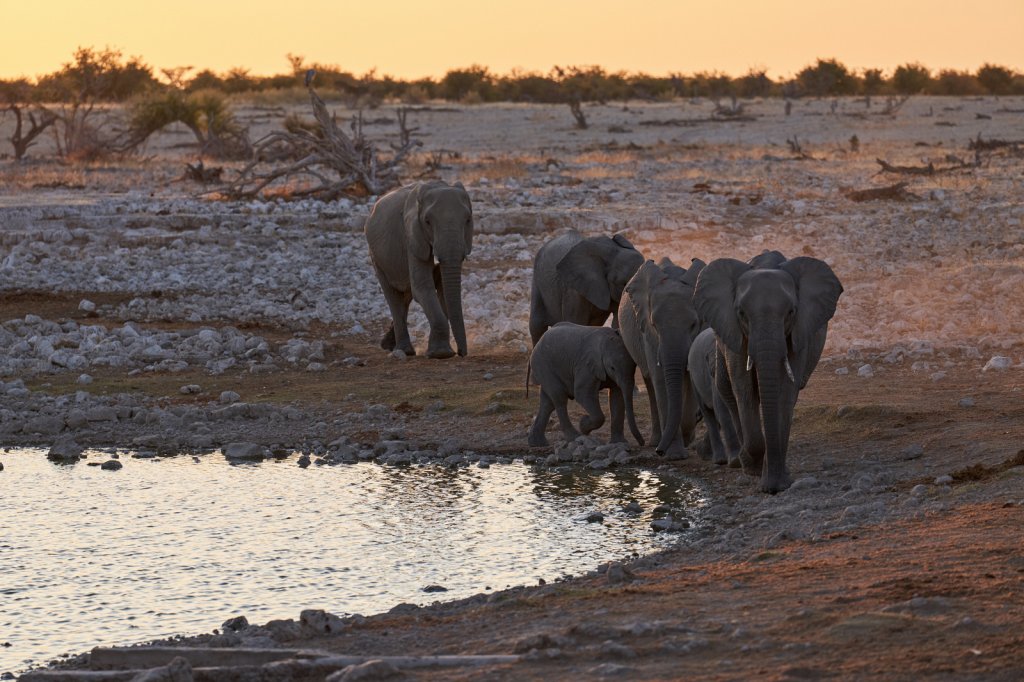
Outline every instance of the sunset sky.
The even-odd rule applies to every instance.
[[[1024,0],[861,0],[854,2],[835,0],[613,0],[496,0],[384,1],[318,0],[303,2],[260,0],[178,0],[172,4],[131,0],[50,0],[38,3],[21,0],[0,0],[0,14],[6,27],[0,46],[0,78],[37,75],[57,70],[78,46],[111,47],[141,58],[156,69],[188,65],[222,72],[238,66],[260,75],[287,72],[286,52],[362,74],[370,69],[402,78],[437,77],[452,68],[481,64],[500,74],[516,68],[546,72],[554,65],[600,65],[609,70],[643,71],[654,74],[718,70],[737,76],[754,67],[766,68],[772,77],[789,76],[817,58],[836,58],[851,68],[878,67],[889,70],[902,63],[918,61],[931,68],[975,69],[987,61],[1024,71]]]

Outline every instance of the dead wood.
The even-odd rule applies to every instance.
[[[916,195],[906,190],[907,182],[901,182],[886,187],[857,190],[846,193],[847,198],[855,202],[875,201],[880,200],[903,201],[921,198]]]
[[[968,142],[968,150],[979,152],[986,152],[1010,148],[1008,149],[1017,150],[1024,146],[1024,140],[1006,140],[994,138],[988,139],[983,139],[980,132],[976,138]]]
[[[967,162],[961,161],[952,165],[943,167],[937,167],[931,162],[926,166],[904,166],[891,164],[881,159],[876,158],[876,162],[881,166],[879,173],[890,173],[895,174],[928,176],[960,170],[977,168],[980,164],[978,159],[972,162]]]
[[[195,165],[187,163],[183,178],[189,180],[203,184],[210,184],[220,182],[223,171],[223,167],[206,167],[201,159]]]
[[[35,112],[27,112],[29,127],[26,132],[23,128],[23,116],[22,107],[14,102],[7,106],[6,110],[13,112],[15,119],[15,130],[9,139],[13,147],[15,160],[22,160],[31,146],[35,144],[36,138],[57,121],[56,115],[44,109],[40,109],[38,119]]]
[[[786,142],[795,159],[800,160],[817,160],[816,158],[804,151],[796,135],[791,138],[787,138]]]
[[[374,143],[367,139],[363,131],[364,122],[361,111],[350,123],[350,135],[344,132],[311,85],[312,78],[306,78],[316,126],[292,126],[290,130],[273,131],[255,143],[253,158],[238,174],[236,178],[215,191],[231,199],[253,198],[260,195],[273,185],[289,184],[288,195],[295,197],[335,198],[344,194],[380,195],[399,185],[398,168],[411,151],[422,143],[411,136],[418,129],[407,127],[408,110],[398,109],[399,143],[391,145],[392,153],[387,157],[382,156]],[[282,161],[288,162],[265,169],[266,164]],[[298,186],[290,186],[298,180]]]

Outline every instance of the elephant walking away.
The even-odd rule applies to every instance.
[[[537,343],[546,330],[559,322],[566,321],[582,325],[602,326],[611,314],[616,316],[623,288],[644,261],[642,254],[622,235],[589,237],[585,238],[577,231],[572,229],[548,241],[539,249],[535,258],[532,282],[529,327],[533,345]],[[613,327],[617,327],[617,319],[613,319]]]
[[[548,444],[545,433],[552,411],[557,413],[564,438],[569,441],[600,428],[605,420],[600,404],[600,391],[608,388],[611,417],[611,442],[624,442],[623,417],[627,418],[632,434],[642,446],[644,441],[637,427],[633,407],[633,394],[636,365],[624,346],[618,331],[605,327],[585,326],[564,322],[550,328],[538,342],[531,355],[528,370],[533,382],[541,387],[538,412],[529,433],[529,446],[543,446]],[[569,418],[567,404],[568,399],[575,399],[588,413],[580,419],[578,432]]]
[[[470,198],[462,184],[449,185],[439,180],[411,184],[387,193],[376,202],[366,222],[365,231],[371,259],[392,316],[392,323],[380,346],[387,351],[401,350],[407,355],[415,355],[407,324],[409,305],[414,298],[423,309],[431,325],[427,354],[430,358],[448,358],[454,356],[449,337],[454,335],[459,356],[465,356],[468,352],[461,296],[462,263],[471,251],[474,225]]]
[[[728,258],[711,261],[699,274],[694,299],[698,311],[716,333],[723,371],[716,373],[716,386],[738,429],[742,443],[738,457],[746,472],[761,476],[760,489],[772,494],[788,488],[792,481],[785,463],[794,407],[800,390],[805,386],[819,360],[825,344],[828,322],[834,315],[843,287],[831,268],[818,258],[802,257],[787,260],[779,252],[767,252],[747,263]]]
[[[674,265],[668,258],[657,264],[648,259],[626,285],[619,307],[620,330],[624,343],[640,369],[649,396],[654,433],[652,437],[657,452],[676,458],[686,457],[686,444],[692,442],[698,409],[687,371],[688,356],[691,344],[703,326],[692,301],[694,287],[704,262],[695,258],[688,269]]]

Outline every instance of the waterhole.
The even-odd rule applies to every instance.
[[[17,671],[65,653],[174,635],[208,632],[237,614],[259,624],[275,618],[296,618],[303,608],[321,608],[338,615],[381,612],[401,602],[423,604],[590,571],[602,562],[657,550],[676,541],[678,536],[651,532],[656,505],[669,505],[691,519],[703,500],[701,491],[688,479],[644,471],[558,471],[532,468],[520,463],[453,469],[436,466],[388,467],[371,464],[299,468],[293,457],[257,464],[231,465],[219,453],[140,460],[121,450],[122,470],[109,472],[88,464],[109,460],[107,452],[87,451],[88,458],[71,465],[55,465],[41,450],[21,449],[3,452],[0,476],[0,672]],[[604,513],[604,521],[591,524],[579,517],[593,508]],[[422,591],[433,584],[448,588],[441,594]],[[631,500],[640,503],[639,513],[623,510]]]

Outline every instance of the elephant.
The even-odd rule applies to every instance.
[[[687,369],[702,419],[706,427],[712,462],[721,465],[740,466],[738,437],[729,410],[716,387],[718,372],[726,372],[724,363],[720,363],[717,338],[713,329],[707,328],[700,332],[690,346]]]
[[[548,328],[559,322],[566,321],[583,325],[602,326],[611,314],[617,318],[618,305],[625,285],[644,261],[643,257],[623,235],[584,237],[574,228],[546,242],[538,251],[534,263],[529,321],[530,332],[534,346]],[[613,319],[613,327],[617,327],[617,319]]]
[[[792,481],[785,463],[794,407],[800,390],[805,386],[823,351],[828,323],[834,315],[843,287],[832,269],[818,258],[802,257],[787,260],[780,252],[766,252],[746,263],[732,258],[714,259],[698,276],[694,297],[697,310],[715,332],[723,372],[716,372],[716,386],[743,440],[738,455],[744,470],[760,477],[760,490],[771,494],[787,489]]]
[[[543,446],[549,444],[544,433],[553,410],[557,413],[564,438],[569,441],[598,429],[606,421],[600,405],[599,392],[608,388],[611,417],[611,442],[625,442],[623,430],[623,415],[627,418],[631,432],[640,445],[644,442],[636,423],[633,405],[633,394],[636,365],[626,349],[619,332],[611,328],[579,325],[569,322],[561,322],[549,329],[536,344],[530,357],[527,379],[528,386],[532,373],[533,383],[541,387],[538,412],[530,430],[528,440],[530,446]],[[588,413],[580,419],[578,432],[573,425],[567,411],[567,401],[574,398]]]
[[[695,258],[688,269],[674,265],[668,258],[658,264],[648,259],[625,286],[618,313],[621,334],[627,348],[639,367],[649,396],[656,451],[678,459],[687,456],[685,444],[692,441],[698,411],[687,373],[688,353],[693,340],[701,330],[702,325],[692,299],[697,277],[705,263]]]
[[[379,345],[388,352],[397,349],[410,356],[415,354],[408,330],[407,319],[410,302],[415,299],[425,312],[431,327],[427,355],[431,358],[449,358],[455,354],[451,347],[449,328],[454,336],[459,356],[465,356],[468,351],[461,296],[462,263],[471,252],[474,227],[470,197],[461,183],[450,185],[439,180],[406,185],[383,196],[375,204],[365,224],[365,233],[372,262],[392,316],[392,324]]]

